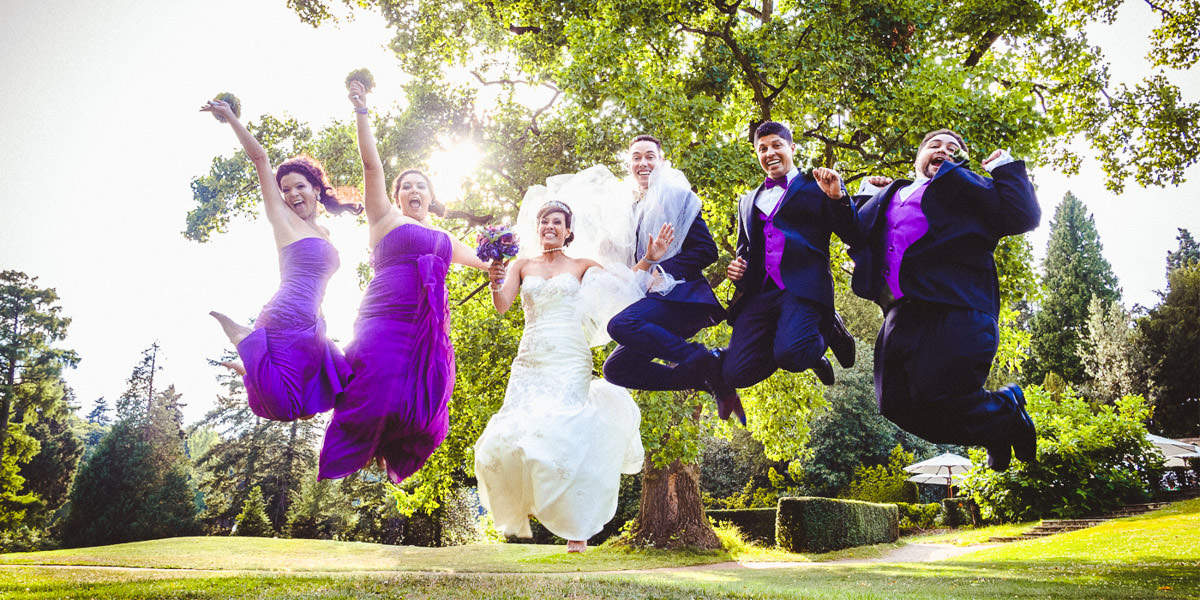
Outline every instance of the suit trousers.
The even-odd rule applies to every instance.
[[[658,391],[673,390],[707,390],[704,373],[687,364],[699,354],[708,350],[702,343],[686,341],[702,329],[713,324],[712,307],[707,304],[671,301],[649,296],[634,303],[613,317],[608,324],[609,335],[620,345],[609,356],[603,365],[604,378],[615,385],[632,389]],[[654,362],[655,358],[670,362],[676,366]]]
[[[1011,428],[1019,417],[1019,407],[1007,396],[982,389],[998,347],[998,325],[991,315],[973,309],[931,302],[902,300],[888,312],[875,344],[875,389],[880,413],[903,429],[933,443],[995,447],[1008,445]]]
[[[723,376],[728,384],[737,388],[746,388],[765,380],[778,369],[794,372],[801,372],[814,366],[825,353],[831,325],[826,316],[827,311],[819,304],[796,296],[786,291],[776,288],[758,293],[746,300],[732,327],[732,334],[723,365]]]

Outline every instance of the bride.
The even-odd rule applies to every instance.
[[[614,265],[607,270],[593,259],[568,257],[563,250],[574,240],[572,209],[560,200],[549,200],[536,213],[536,246],[528,236],[523,243],[527,250],[540,249],[535,255],[519,258],[508,268],[496,263],[489,272],[494,306],[499,313],[507,312],[520,290],[526,323],[501,409],[492,417],[475,446],[475,468],[482,505],[492,513],[496,526],[506,535],[532,537],[528,517],[534,516],[554,534],[568,540],[567,552],[583,552],[587,539],[599,532],[615,514],[621,473],[635,473],[641,470],[644,455],[639,432],[640,412],[627,391],[594,377],[589,340],[602,344],[605,319],[629,302],[643,295],[651,274]],[[665,224],[649,241],[651,261],[660,258],[674,238],[673,227]]]

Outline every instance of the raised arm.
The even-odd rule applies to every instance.
[[[282,225],[294,213],[287,208],[280,191],[266,151],[259,142],[237,118],[229,104],[221,100],[211,100],[199,109],[203,112],[209,112],[222,118],[231,126],[236,136],[255,168],[264,202],[264,212],[269,222],[274,226]]]
[[[354,80],[349,83],[349,98],[354,108],[356,120],[357,140],[364,171],[365,203],[365,211],[369,224],[374,224],[388,215],[393,208],[388,196],[383,167],[371,126],[369,111],[366,104],[366,91],[361,82]]]
[[[525,263],[525,259],[518,259],[511,264],[511,270],[502,263],[497,263],[488,267],[489,283],[493,304],[498,313],[503,314],[512,306],[520,286],[520,276],[521,270]]]

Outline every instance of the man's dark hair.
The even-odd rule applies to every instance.
[[[660,154],[662,153],[663,149],[661,141],[657,138],[648,134],[640,134],[631,139],[627,147],[641,141],[646,141],[653,142],[657,147]]]
[[[946,134],[954,137],[957,141],[961,149],[965,152],[969,152],[969,149],[962,137],[957,133],[949,129],[939,129],[926,134],[918,147],[917,151],[918,155],[925,145],[933,138],[939,135]]]
[[[759,125],[755,131],[754,138],[754,144],[760,138],[769,135],[777,135],[785,140],[789,143],[794,143],[792,134],[789,128],[781,123],[773,121],[766,121]]]

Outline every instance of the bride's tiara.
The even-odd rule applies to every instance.
[[[542,211],[548,207],[553,207],[561,209],[565,211],[568,216],[572,214],[571,208],[566,204],[560,201],[556,200],[550,200],[543,204]]]

